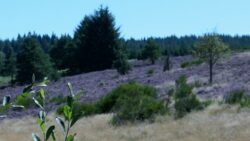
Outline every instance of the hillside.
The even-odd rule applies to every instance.
[[[163,62],[159,61],[155,65],[151,65],[146,62],[141,62],[136,61],[133,63],[135,66],[131,72],[127,75],[121,76],[114,70],[108,70],[86,73],[78,75],[61,78],[61,79],[55,82],[51,82],[47,88],[46,87],[47,96],[51,98],[60,95],[68,95],[68,90],[66,86],[67,82],[71,82],[75,91],[82,91],[86,94],[80,98],[81,101],[93,101],[106,94],[119,84],[133,80],[137,81],[141,83],[155,86],[158,90],[160,95],[164,96],[169,89],[174,86],[174,81],[181,75],[185,75],[189,77],[188,81],[191,83],[199,83],[199,87],[197,87],[193,90],[201,97],[210,97],[208,98],[220,97],[224,95],[233,90],[244,89],[248,93],[250,92],[249,85],[250,81],[249,72],[248,68],[250,68],[250,52],[245,52],[243,53],[235,53],[232,55],[217,63],[214,70],[214,83],[211,87],[207,84],[208,74],[208,66],[204,63],[200,65],[196,66],[192,66],[187,68],[181,68],[180,65],[183,61],[192,60],[191,56],[178,57],[174,57],[171,59],[172,65],[172,70],[168,72],[163,72]],[[11,95],[12,98],[21,93],[24,86],[16,86],[14,87],[7,87],[0,90],[0,97],[7,95]],[[37,109],[30,109],[23,112],[19,112],[11,111],[8,114],[9,117],[16,117],[29,114],[34,114]],[[50,110],[56,110],[56,105],[50,102],[48,106]],[[151,73],[147,72],[151,70]]]

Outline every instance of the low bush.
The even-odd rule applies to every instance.
[[[63,96],[64,95],[60,95],[58,96],[52,97],[50,100],[51,103],[56,103],[54,104],[59,105],[67,102],[67,97]]]
[[[196,97],[195,95],[191,94],[189,96],[178,99],[175,101],[175,105],[174,106],[176,111],[175,116],[176,118],[180,118],[186,115],[186,114],[191,112],[195,110],[199,110],[203,108],[202,104],[201,103]]]
[[[125,123],[128,122],[133,122],[131,123],[138,122],[148,120],[153,121],[155,116],[156,115],[165,113],[166,109],[164,108],[163,103],[160,102],[154,98],[149,96],[141,95],[139,95],[134,97],[130,96],[124,96],[119,98],[117,102],[115,107],[116,111],[116,113],[112,119],[111,123],[116,125],[120,125]]]
[[[122,84],[103,97],[97,101],[92,103],[74,103],[76,104],[74,113],[78,113],[82,116],[86,116],[94,114],[107,113],[114,113],[114,116],[112,120],[112,124],[119,125],[128,122],[132,122],[148,120],[153,120],[155,115],[165,113],[166,109],[163,104],[163,102],[160,102],[157,98],[156,91],[153,87],[145,85],[141,85],[135,82],[131,82]],[[57,109],[57,113],[62,114],[64,109],[61,107]]]
[[[132,97],[138,95],[146,95],[151,97],[155,97],[156,99],[156,91],[153,87],[141,85],[135,82],[128,82],[130,83],[126,83],[119,86],[113,90],[108,94],[100,99],[96,104],[99,113],[115,112],[113,111],[116,104],[117,105],[116,103],[119,98],[122,97],[127,96]]]
[[[0,112],[1,114],[7,112],[7,110],[12,106],[10,104],[3,106],[1,104],[0,108]]]
[[[203,61],[198,59],[198,60],[189,61],[185,61],[181,64],[181,68],[185,68],[195,65],[199,65],[203,63]]]
[[[184,76],[180,76],[176,81],[176,90],[174,94],[174,98],[175,102],[174,104],[175,112],[175,118],[180,118],[186,115],[186,114],[191,112],[195,110],[199,110],[204,108],[208,104],[205,102],[200,102],[196,95],[192,93],[192,86],[188,85],[187,82],[187,77],[183,75]]]
[[[25,107],[26,108],[28,108],[35,105],[33,102],[33,100],[31,94],[27,93],[23,93],[23,94],[17,96],[14,103],[17,105],[21,105]]]
[[[224,101],[227,104],[239,104],[243,107],[250,107],[250,96],[246,95],[244,90],[236,90],[229,93],[229,94],[225,96]]]
[[[73,108],[74,113],[78,116],[82,117],[83,116],[88,116],[98,113],[97,110],[96,104],[93,102],[79,103],[75,102]],[[64,108],[63,106],[59,106],[57,109],[57,114],[62,115],[63,113]]]
[[[153,75],[155,73],[154,69],[149,69],[146,73],[149,77]]]

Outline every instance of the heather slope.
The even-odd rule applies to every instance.
[[[164,96],[165,92],[165,88],[169,87],[169,85],[173,85],[175,80],[181,75],[185,75],[189,77],[189,83],[197,82],[201,84],[201,85],[193,90],[201,97],[220,97],[224,95],[233,90],[240,89],[244,89],[249,95],[250,73],[249,69],[250,67],[250,52],[246,52],[242,53],[235,53],[228,57],[222,60],[216,64],[214,72],[214,84],[211,86],[207,84],[208,74],[208,66],[204,63],[200,65],[196,66],[192,66],[187,68],[180,68],[181,62],[193,60],[191,56],[178,57],[174,57],[171,59],[172,65],[172,70],[168,72],[163,72],[163,62],[159,61],[154,65],[150,65],[146,62],[142,62],[138,61],[133,62],[134,66],[133,70],[127,75],[121,76],[114,70],[106,70],[100,71],[81,74],[78,75],[65,77],[55,82],[51,82],[46,89],[47,95],[48,97],[52,97],[60,95],[68,95],[68,90],[66,86],[67,82],[71,82],[76,92],[82,90],[85,94],[81,99],[81,101],[90,101],[95,100],[102,96],[106,94],[119,84],[132,80],[138,81],[138,82],[155,86],[159,89],[159,93]],[[13,87],[7,87],[0,90],[0,96],[9,95],[13,97],[22,92],[23,86],[17,86]],[[30,109],[23,112],[9,112],[9,117],[16,117],[24,115],[36,113],[36,109]],[[56,105],[51,103],[47,103],[50,110],[56,110]],[[153,70],[153,74],[148,74],[148,70]]]

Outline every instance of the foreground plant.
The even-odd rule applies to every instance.
[[[76,134],[70,134],[70,130],[73,125],[77,122],[80,116],[79,116],[73,112],[73,106],[75,102],[76,97],[73,91],[72,86],[69,82],[68,85],[68,87],[71,95],[67,96],[67,103],[68,104],[64,105],[63,114],[64,118],[58,117],[57,116],[56,121],[61,128],[63,132],[64,138],[65,141],[74,141],[74,138]],[[45,109],[45,93],[44,89],[40,89],[38,93],[39,93],[39,99],[37,99],[33,97],[34,102],[40,107],[41,111],[39,112],[37,122],[42,132],[43,138],[44,141],[48,141],[51,137],[54,141],[56,141],[55,132],[54,134],[55,129],[55,125],[52,125],[47,128],[47,127],[46,121],[47,113]],[[32,137],[34,141],[41,141],[41,139],[36,133],[32,133]]]
[[[74,93],[72,87],[72,86],[69,82],[68,84],[68,89],[69,87],[70,94],[67,98],[67,103],[68,104],[64,105],[63,112],[64,119],[60,117],[58,117],[57,116],[56,121],[60,126],[63,132],[65,141],[74,141],[74,137],[76,136],[76,133],[72,134],[70,134],[70,130],[75,123],[79,120],[80,116],[78,114],[74,113],[73,106],[74,108],[75,99],[76,101],[77,97]]]

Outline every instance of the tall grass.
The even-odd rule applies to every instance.
[[[203,111],[201,111],[192,113],[178,120],[174,120],[168,116],[161,116],[157,118],[156,122],[152,123],[145,123],[134,125],[129,125],[118,127],[113,127],[108,123],[113,116],[110,114],[106,114],[93,116],[81,119],[71,132],[77,132],[76,140],[81,141],[151,141],[248,141],[250,137],[250,117],[249,119],[250,113],[249,109],[243,110],[239,112],[236,107],[229,107],[214,105],[212,105]],[[35,119],[31,117],[23,117],[28,120],[13,119],[2,121],[0,124],[0,141],[31,141],[30,136],[30,132],[38,130]],[[52,123],[56,115],[49,115],[48,124]],[[59,127],[56,127],[56,133],[60,133]],[[61,135],[58,140],[63,138]]]

